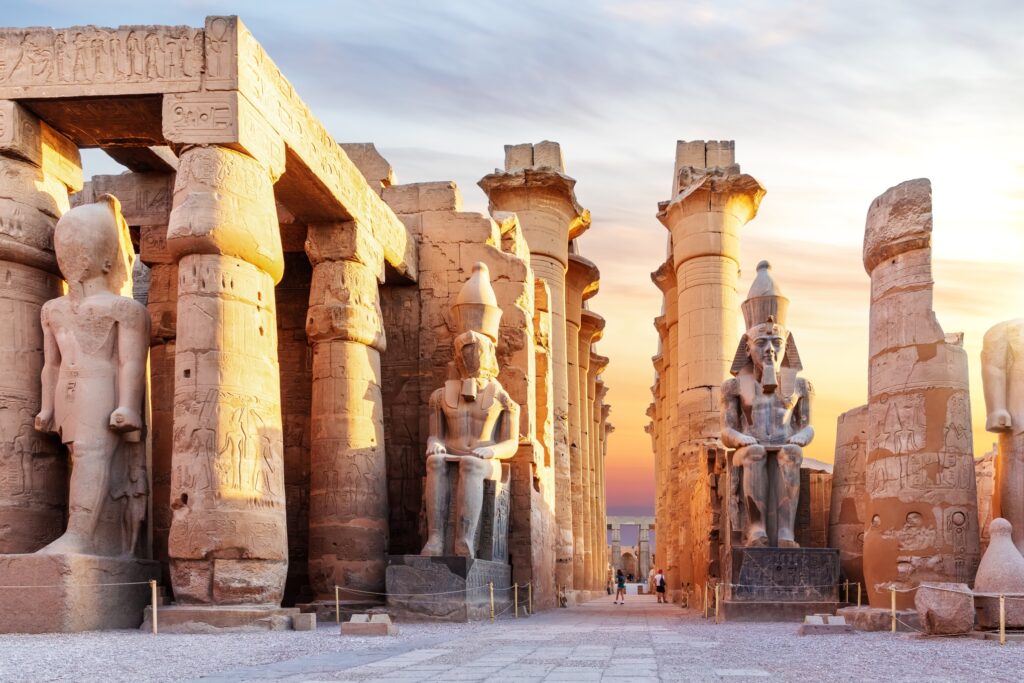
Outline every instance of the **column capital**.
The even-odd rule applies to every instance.
[[[581,341],[586,340],[586,343],[591,344],[598,342],[603,336],[606,322],[603,316],[589,310],[585,309],[581,311],[580,336]],[[587,364],[589,367],[589,356],[588,354]]]
[[[591,371],[598,375],[606,369],[610,362],[609,358],[595,353],[591,352],[590,357],[590,367]]]
[[[566,313],[567,321],[579,327],[581,323],[582,308],[583,302],[590,299],[598,293],[599,287],[600,272],[597,266],[590,260],[576,254],[569,254],[568,259],[568,266],[566,276]]]
[[[930,247],[933,224],[932,205],[932,189],[929,179],[916,179],[901,183],[889,189],[872,201],[867,214],[863,245],[863,262],[869,276],[881,262],[892,259],[906,252]]]
[[[666,261],[659,266],[658,269],[651,273],[651,280],[664,295],[677,286],[675,270],[671,256]]]

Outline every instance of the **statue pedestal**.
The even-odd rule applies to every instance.
[[[484,620],[490,617],[490,596],[489,583],[494,583],[494,610],[496,615],[512,605],[511,564],[453,556],[392,555],[388,557],[388,566],[386,572],[387,612],[398,621],[439,621],[464,622]]]
[[[151,590],[148,581],[160,578],[159,564],[155,561],[130,558],[117,558],[75,554],[16,554],[0,556],[0,633],[46,633],[138,628],[143,619],[143,610],[151,601]],[[139,585],[96,585],[101,584],[135,584]],[[8,588],[8,586],[26,586],[22,588]]]
[[[158,608],[158,630],[163,633],[217,633],[296,630],[315,630],[316,619],[314,615],[301,614],[299,608],[284,608],[272,605],[173,605]],[[145,610],[145,620],[142,626],[143,632],[151,628],[151,612],[148,606]]]
[[[726,620],[741,621],[758,621],[797,620],[811,614],[834,613],[839,606],[838,584],[840,572],[839,550],[824,548],[796,548],[747,547],[733,549],[727,557],[729,566],[725,567],[724,576],[729,577],[723,596],[723,612]]]

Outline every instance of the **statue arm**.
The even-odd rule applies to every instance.
[[[798,385],[800,394],[796,408],[793,412],[791,424],[794,433],[786,442],[803,447],[808,445],[814,439],[814,430],[811,424],[811,416],[813,396],[813,387],[810,382],[801,379]]]
[[[503,392],[502,401],[505,408],[498,422],[497,429],[498,434],[495,445],[491,447],[494,458],[503,460],[513,457],[518,450],[519,444],[518,433],[520,410],[519,405]]]
[[[49,323],[48,305],[44,305],[42,309],[42,327],[44,339],[44,361],[41,373],[42,392],[41,397],[41,409],[35,420],[35,428],[41,432],[50,432],[53,428],[54,400],[61,359],[60,349]]]
[[[1007,430],[1012,427],[1012,419],[1007,409],[1007,382],[1006,363],[1008,355],[1008,345],[1006,331],[1004,325],[997,325],[988,331],[984,337],[981,358],[983,387],[987,413],[986,430],[995,432]]]
[[[146,362],[149,345],[149,317],[146,309],[133,300],[126,300],[118,317],[118,406],[109,419],[112,430],[125,432],[136,431],[142,428],[142,412],[146,381]]]
[[[738,383],[736,379],[729,379],[722,385],[720,403],[721,425],[721,440],[727,448],[739,448],[757,443],[756,438],[745,434],[740,431],[741,426],[739,400]]]
[[[429,432],[426,451],[427,455],[443,454],[447,453],[445,445],[445,421],[443,411],[441,404],[443,400],[443,388],[434,391],[429,400]]]

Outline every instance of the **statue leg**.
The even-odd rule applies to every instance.
[[[457,520],[458,527],[454,547],[454,555],[475,558],[475,543],[483,502],[483,481],[488,478],[496,478],[495,471],[500,472],[500,460],[482,459],[472,456],[464,456],[460,462],[460,472],[458,492],[459,506]]]
[[[999,474],[998,479],[999,516],[1009,521],[1012,526],[1012,539],[1017,549],[1024,553],[1024,434],[1018,435],[1004,433],[1000,435],[997,468]]]
[[[427,473],[426,480],[425,502],[428,530],[428,540],[421,552],[422,555],[439,556],[444,552],[444,535],[445,523],[449,506],[449,487],[446,468],[447,464],[445,456],[435,454],[427,457],[426,466]]]
[[[788,444],[781,448],[777,455],[776,494],[778,506],[778,547],[799,547],[795,540],[795,525],[800,489],[800,467],[802,463],[802,447]]]
[[[747,515],[746,546],[763,546],[769,544],[765,525],[768,489],[766,451],[761,445],[752,445],[738,449],[734,457],[743,467],[743,492]]]
[[[69,512],[67,529],[63,535],[38,552],[47,553],[72,553],[93,554],[94,537],[104,504],[109,497],[111,459],[121,439],[111,431],[103,434],[77,440],[69,445],[71,453],[71,473],[69,491]]]

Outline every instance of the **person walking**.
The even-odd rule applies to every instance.
[[[666,594],[666,579],[661,569],[658,569],[654,577],[655,590],[657,597],[657,603],[667,603]]]
[[[626,592],[626,577],[621,569],[617,571],[616,580],[616,592],[613,604],[624,604],[624,600]]]

